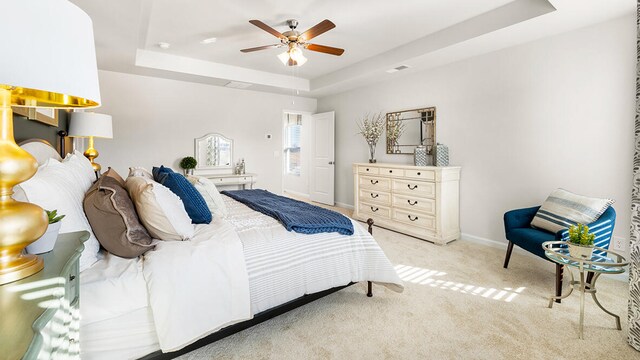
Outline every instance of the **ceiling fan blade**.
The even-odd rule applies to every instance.
[[[332,29],[337,26],[329,20],[326,19],[321,22],[306,31],[299,36],[298,39],[305,41],[311,40],[313,38],[326,32],[327,31]]]
[[[314,44],[307,44],[306,47],[309,50],[339,56],[343,54],[345,50],[344,49],[327,46]]]
[[[282,44],[272,44],[274,45],[269,45],[257,47],[252,48],[242,49],[240,51],[245,53],[250,52],[274,48],[277,48],[283,46]]]
[[[267,32],[283,40],[287,40],[287,37],[282,34],[271,27],[264,23],[259,20],[250,20],[249,22],[254,25]]]

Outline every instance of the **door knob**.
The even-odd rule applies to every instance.
[[[333,161],[329,161],[328,163],[329,165],[333,165],[336,163]]]

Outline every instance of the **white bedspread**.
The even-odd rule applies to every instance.
[[[164,352],[177,350],[223,327],[251,318],[248,274],[246,270],[242,244],[233,228],[221,219],[214,219],[210,225],[196,225],[196,235],[189,241],[161,241],[154,250],[144,254],[144,276],[147,283],[149,298],[160,346]]]

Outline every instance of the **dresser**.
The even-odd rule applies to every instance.
[[[234,174],[215,174],[201,175],[211,180],[217,187],[224,186],[239,186],[246,190],[247,184],[252,189],[254,184],[257,179],[257,174],[248,173],[240,175]]]
[[[0,359],[79,359],[79,258],[84,247],[82,243],[88,239],[89,233],[84,231],[59,235],[55,247],[51,252],[40,255],[44,261],[44,270],[18,281],[0,286]]]
[[[354,185],[354,218],[365,221],[369,218],[374,219],[376,225],[438,244],[445,244],[460,238],[459,213],[459,193],[460,167],[438,167],[430,166],[422,167],[406,165],[375,163],[377,164],[357,163],[353,165]]]

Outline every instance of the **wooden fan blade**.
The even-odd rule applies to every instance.
[[[277,48],[283,46],[282,44],[272,44],[274,45],[269,45],[257,47],[252,48],[242,49],[240,51],[245,53],[250,52],[274,48]]]
[[[344,49],[327,46],[314,44],[307,44],[306,47],[308,50],[339,56],[343,54],[345,50]]]
[[[250,20],[249,22],[254,25],[267,32],[281,39],[286,40],[287,40],[287,37],[282,34],[259,20]]]
[[[304,32],[297,38],[303,41],[307,41],[336,27],[336,25],[329,20],[326,19]]]

